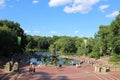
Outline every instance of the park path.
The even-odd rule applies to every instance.
[[[76,66],[64,66],[60,68],[56,68],[55,66],[41,66],[40,68],[36,68],[36,72],[32,74],[31,74],[28,72],[29,66],[25,66],[22,68],[20,69],[22,69],[21,73],[10,73],[3,77],[1,80],[120,80],[119,78],[120,76],[119,77],[120,72],[115,72],[99,73],[94,73],[94,67],[91,65],[83,65],[79,68],[74,67]]]

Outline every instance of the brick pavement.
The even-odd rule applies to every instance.
[[[57,68],[54,66],[43,66],[40,68],[36,68],[36,72],[32,74],[29,74],[28,70],[29,68],[30,67],[26,66],[22,68],[22,72],[20,73],[16,73],[16,74],[14,73],[10,74],[6,77],[5,77],[2,79],[0,80],[120,80],[118,79],[120,72],[108,72],[104,74],[94,73],[94,68],[90,65],[88,66],[83,66],[79,68],[77,68],[74,66],[64,66],[61,68]]]

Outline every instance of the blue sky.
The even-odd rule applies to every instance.
[[[26,34],[44,36],[51,36],[55,35],[62,36],[67,35],[65,36],[70,36],[89,37],[93,37],[95,33],[97,33],[100,25],[109,25],[115,18],[119,13],[120,9],[119,2],[120,4],[120,0],[0,0],[0,20],[4,20],[5,19],[20,23],[21,27],[25,32]]]

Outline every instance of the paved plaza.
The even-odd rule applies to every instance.
[[[94,71],[94,67],[91,65],[83,65],[79,68],[74,67],[76,66],[64,66],[60,68],[56,68],[55,66],[41,66],[40,68],[36,68],[36,71],[32,74],[29,73],[29,66],[25,66],[21,68],[21,73],[10,73],[3,75],[5,76],[1,76],[2,78],[0,80],[119,80],[120,75],[119,76],[120,72],[110,72],[112,71],[105,73],[95,73]]]

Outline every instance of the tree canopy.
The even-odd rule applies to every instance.
[[[22,53],[26,51],[26,52],[33,51],[51,51],[51,52],[55,50],[59,55],[59,53],[75,55],[85,55],[91,57],[99,58],[102,56],[110,55],[109,56],[116,54],[114,55],[119,55],[120,53],[120,14],[119,14],[114,21],[112,21],[110,25],[101,25],[100,24],[99,29],[97,33],[96,32],[94,38],[90,38],[80,37],[82,38],[75,36],[76,37],[64,36],[57,36],[55,35],[51,37],[49,36],[35,36],[27,35],[25,34],[23,29],[21,28],[19,23],[11,21],[5,20],[0,20],[0,37],[1,35],[0,42],[0,55],[11,55],[15,53]]]
[[[21,27],[20,29],[20,24],[18,23],[16,23],[12,21],[4,20],[0,20],[0,37],[1,35],[0,42],[0,49],[1,47],[0,51],[0,55],[7,56],[13,55],[15,53],[22,53],[25,49],[26,43],[27,45],[26,38],[26,34],[25,36],[24,31]],[[18,37],[22,38],[21,39],[19,42],[19,45],[18,42]]]

